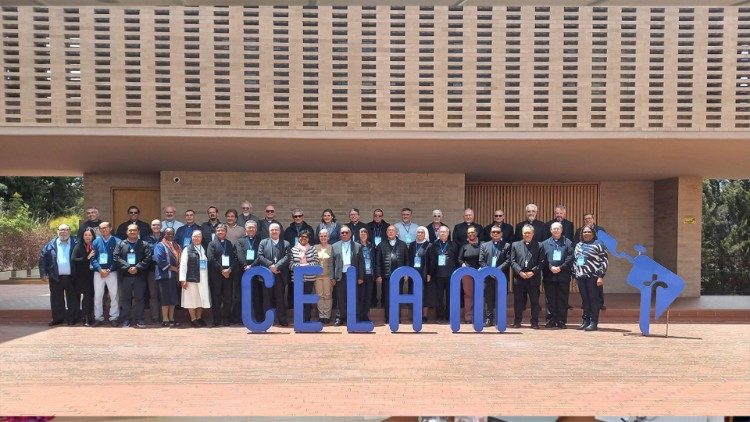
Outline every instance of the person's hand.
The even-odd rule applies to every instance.
[[[280,273],[279,272],[275,264],[274,264],[269,267],[272,273],[276,274]]]
[[[224,269],[223,271],[222,269],[222,274],[225,278],[229,278],[231,274],[231,270],[229,269]]]
[[[182,288],[186,290],[188,286],[187,281],[183,281],[181,282]]]
[[[381,278],[380,276],[376,278],[376,282],[378,283],[382,283],[382,276]]]
[[[127,270],[129,274],[134,275],[137,273],[137,269],[134,267],[129,267],[131,268],[127,268],[129,269]]]
[[[604,283],[604,279],[602,277],[598,277],[600,278],[597,278],[597,286],[602,286]]]
[[[88,259],[90,260],[96,253],[93,249],[88,255],[87,258]]]
[[[99,272],[101,277],[106,278],[109,274],[110,271],[106,269],[100,269],[100,271]]]
[[[561,271],[560,267],[556,266],[552,266],[554,267],[551,267],[551,272],[555,274],[559,273]]]
[[[429,282],[431,281],[431,277],[432,276],[428,275],[426,277],[426,282],[430,283]]]
[[[364,283],[364,280],[360,279],[358,279],[358,284],[360,284],[360,285]]]

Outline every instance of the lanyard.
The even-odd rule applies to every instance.
[[[444,242],[440,241],[440,253],[441,255],[445,255],[447,250],[447,242],[443,243]]]
[[[500,249],[499,246],[500,242],[495,243],[494,241],[493,243],[493,256],[497,256]]]

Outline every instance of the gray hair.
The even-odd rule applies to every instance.
[[[529,224],[525,224],[522,229],[522,233],[526,231],[527,229],[531,231],[533,234],[535,230],[533,226]]]
[[[526,205],[525,210],[528,211],[529,209],[533,209],[538,211],[538,209],[537,205],[533,203],[530,203]]]
[[[257,229],[257,222],[251,219],[245,222],[245,228],[249,227],[250,226],[255,226]]]
[[[280,230],[280,225],[277,223],[271,223],[269,226],[269,231],[275,226],[276,228]]]
[[[551,230],[558,228],[562,229],[562,224],[559,222],[555,222],[551,224],[550,229]]]

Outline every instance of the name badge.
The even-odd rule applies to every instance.
[[[255,259],[255,253],[254,249],[248,249],[246,252],[246,259],[247,261],[251,261]]]
[[[365,261],[365,273],[368,274],[372,274],[372,265],[370,260],[368,259],[366,260]]]
[[[438,255],[438,266],[446,266],[446,256],[445,254],[442,254]]]
[[[497,256],[493,256],[492,259],[492,261],[491,266],[493,267],[497,267]]]
[[[183,248],[188,246],[191,242],[191,238],[187,237],[186,236],[183,240]]]
[[[133,252],[131,252],[127,254],[127,261],[128,265],[135,265],[136,263],[136,254]]]
[[[229,267],[230,265],[230,260],[228,255],[222,255],[221,261],[221,265],[224,267]]]
[[[562,257],[562,255],[561,250],[554,250],[553,253],[553,261],[560,261]]]
[[[576,261],[576,265],[580,267],[581,266],[585,265],[585,258],[582,254],[581,256],[577,257]]]
[[[411,236],[408,234],[407,233],[404,237],[404,242],[407,243],[407,244],[412,242]]]
[[[202,271],[203,270],[207,269],[207,263],[206,259],[200,259],[199,262],[199,267]]]
[[[215,240],[216,236],[216,234],[214,233],[212,233],[212,240]]]
[[[377,247],[381,242],[382,240],[382,237],[380,236],[375,236],[374,239],[374,243]]]
[[[108,263],[108,253],[104,252],[103,252],[99,254],[98,261],[100,265],[107,265]]]
[[[421,268],[421,257],[417,256],[415,256],[414,263],[414,268]]]

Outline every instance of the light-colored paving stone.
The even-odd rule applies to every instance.
[[[38,324],[0,325],[0,414],[106,415],[111,416],[181,415],[208,416],[231,415],[293,415],[326,416],[412,414],[519,414],[542,415],[577,414],[749,414],[750,404],[750,325],[684,324],[670,325],[670,338],[638,336],[636,324],[604,324],[604,330],[590,334],[574,330],[555,331],[523,329],[498,333],[471,333],[451,334],[448,326],[427,324],[422,334],[410,334],[408,327],[402,326],[403,334],[392,334],[385,326],[378,326],[374,334],[347,335],[342,328],[327,327],[323,334],[295,334],[289,329],[273,328],[269,334],[248,334],[245,328],[191,329],[128,329],[68,327],[49,329]],[[661,325],[652,332],[663,334]]]

